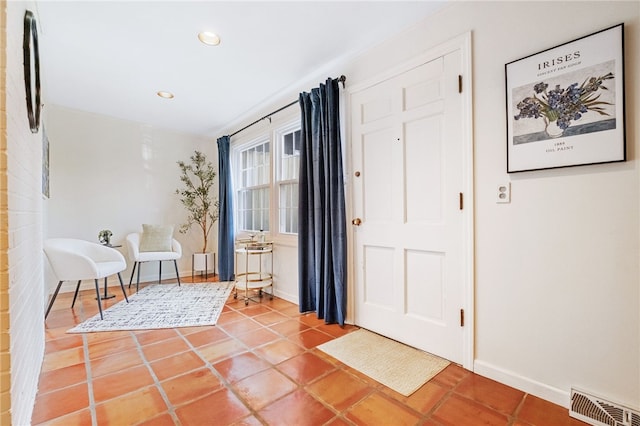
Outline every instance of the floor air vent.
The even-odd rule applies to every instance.
[[[628,408],[624,406],[607,401],[603,399],[575,389],[571,389],[571,399],[570,416],[588,423],[595,426],[640,426],[640,412]]]

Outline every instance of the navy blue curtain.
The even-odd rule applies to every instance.
[[[218,237],[218,249],[219,277],[220,281],[230,281],[234,279],[234,231],[233,208],[233,193],[231,177],[230,148],[230,136],[222,136],[217,141],[218,147],[219,173],[219,214]]]
[[[326,323],[336,323],[344,325],[346,311],[347,259],[346,224],[341,141],[340,136],[339,103],[339,92],[338,81],[329,78],[326,83],[308,93],[304,92],[299,95],[299,103],[301,110],[301,143],[300,156],[298,245],[299,257],[299,300],[300,312],[315,311],[319,319],[324,319]]]

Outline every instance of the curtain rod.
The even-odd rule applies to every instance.
[[[298,99],[262,117],[242,128],[236,131],[228,136],[231,137],[266,119],[270,119],[271,116],[288,108],[298,103]],[[345,87],[346,76],[342,75],[338,78],[333,78],[343,85],[343,90]]]

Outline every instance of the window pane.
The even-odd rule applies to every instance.
[[[293,180],[298,179],[298,173],[300,137],[300,129],[286,134],[282,136],[282,153],[280,161],[280,180]]]
[[[279,159],[278,176],[279,183],[278,194],[278,226],[281,233],[297,233],[298,207],[298,185],[297,181],[299,177],[301,137],[301,129],[282,134],[279,142],[281,146]]]
[[[292,198],[291,207],[296,209],[296,211],[298,207],[299,191],[299,185],[298,183],[294,183],[293,185],[292,183]]]
[[[286,228],[286,221],[287,217],[285,212],[286,210],[286,191],[287,189],[286,184],[279,184],[279,210],[278,214],[279,218],[279,229],[282,233]]]
[[[288,175],[287,168],[288,170],[289,161],[289,157],[284,156],[281,160],[280,165],[280,180],[287,180],[286,176]]]
[[[264,189],[265,193],[265,207],[268,211],[270,208],[270,190],[266,188]]]
[[[248,190],[246,191],[245,192],[245,209],[249,210],[253,209],[254,205],[253,200],[253,192],[252,190]]]
[[[291,227],[290,232],[297,234],[298,232],[298,211],[299,187],[298,183],[293,183],[291,186],[291,193],[292,197],[291,208]]]
[[[295,136],[291,133],[284,135],[283,140],[283,152],[285,156],[289,156],[293,154],[293,136]]]
[[[297,155],[296,157],[292,157],[291,162],[289,177],[289,179],[296,180],[298,179],[298,170],[299,158]]]
[[[254,156],[255,152],[254,148],[251,148],[246,151],[247,157],[247,163],[246,168],[248,169],[252,169],[254,165]]]
[[[268,146],[267,144],[267,149],[266,156],[265,161],[266,159],[265,166],[264,181],[261,182],[261,184],[269,184],[270,182],[270,169],[271,171],[270,165],[271,163],[270,154],[268,150]]]
[[[281,184],[280,187],[280,193],[279,197],[280,201],[280,209],[286,209],[288,206],[287,201],[288,189],[288,185],[286,184]]]
[[[292,219],[290,232],[296,234],[298,233],[298,218],[297,211],[292,214],[291,217],[291,221]]]
[[[261,208],[260,195],[260,191],[258,190],[253,190],[251,191],[252,197],[252,206],[255,210],[259,210]]]
[[[297,233],[298,207],[297,201],[298,199],[298,183],[284,183],[280,185],[279,195],[280,197],[279,220],[279,228],[281,233]]]
[[[237,192],[238,208],[238,227],[242,230],[249,231],[268,230],[269,204],[269,188],[264,185],[270,185],[271,171],[269,141],[263,141],[238,153],[236,158],[239,174],[238,178],[240,187]]]
[[[294,132],[294,151],[295,155],[299,155],[300,153],[301,132],[301,131],[302,130],[296,130],[298,131]]]
[[[258,184],[260,182],[258,178],[258,171],[257,166],[253,166],[251,170],[251,177],[250,186],[254,186]]]
[[[253,214],[251,210],[246,210],[244,213],[244,222],[242,228],[247,230],[251,230],[252,228]]]

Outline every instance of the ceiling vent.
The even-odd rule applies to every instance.
[[[569,413],[571,417],[581,420],[595,426],[640,426],[640,412],[636,411],[624,406],[606,400],[572,388],[571,393],[571,405]]]

